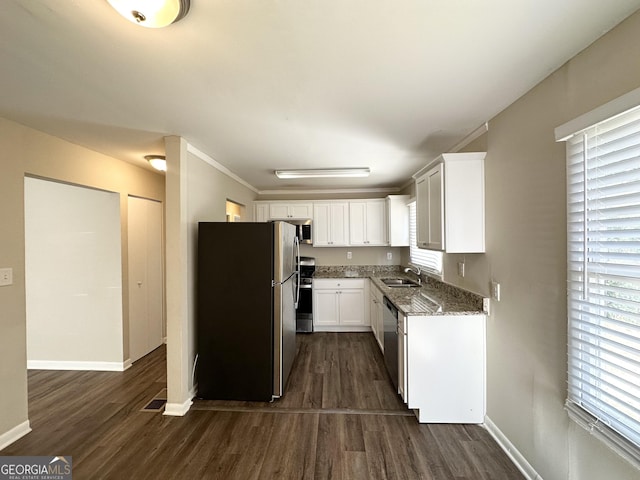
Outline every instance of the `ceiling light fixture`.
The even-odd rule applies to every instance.
[[[151,166],[157,170],[165,172],[167,171],[166,157],[161,155],[147,155],[144,157],[151,165]]]
[[[180,20],[188,13],[190,6],[190,0],[107,0],[112,7],[125,18],[133,23],[146,27],[153,28],[159,28],[167,26]]]
[[[370,168],[344,168],[342,169],[317,169],[295,170],[276,170],[275,174],[278,178],[283,179],[310,178],[330,178],[363,177],[368,177],[370,173]]]

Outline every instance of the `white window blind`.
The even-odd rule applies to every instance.
[[[567,407],[572,417],[634,463],[640,466],[640,108],[636,108],[575,134],[567,141],[568,303],[568,392]]]
[[[410,262],[421,267],[430,272],[438,275],[442,275],[442,252],[418,248],[417,243],[416,202],[411,202],[409,205],[409,219],[410,247]]]

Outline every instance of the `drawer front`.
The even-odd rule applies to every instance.
[[[363,289],[365,285],[365,279],[343,278],[336,278],[326,279],[323,278],[319,279],[313,279],[313,289]]]

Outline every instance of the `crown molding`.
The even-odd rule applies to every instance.
[[[447,151],[451,153],[456,153],[476,139],[488,131],[488,122],[486,122],[470,133],[457,143]]]
[[[401,189],[396,187],[390,188],[372,188],[350,189],[321,189],[311,190],[307,189],[301,190],[263,190],[256,192],[260,195],[297,195],[320,194],[378,194],[383,193],[390,194],[397,193]]]
[[[187,142],[187,151],[210,165],[229,177],[251,190],[255,193],[260,194],[259,190],[232,172],[227,168],[213,159],[213,158]]]

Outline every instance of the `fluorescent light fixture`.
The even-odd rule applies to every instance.
[[[190,6],[190,0],[107,0],[110,5],[122,16],[133,23],[146,27],[153,28],[159,28],[164,27],[176,22],[182,18],[188,13]]]
[[[275,174],[278,178],[285,179],[308,178],[336,178],[359,177],[368,177],[370,173],[370,168],[344,168],[342,169],[316,169],[294,170],[276,170]]]
[[[151,166],[157,170],[166,172],[167,168],[166,160],[165,156],[159,155],[147,155],[144,157],[151,165]]]

